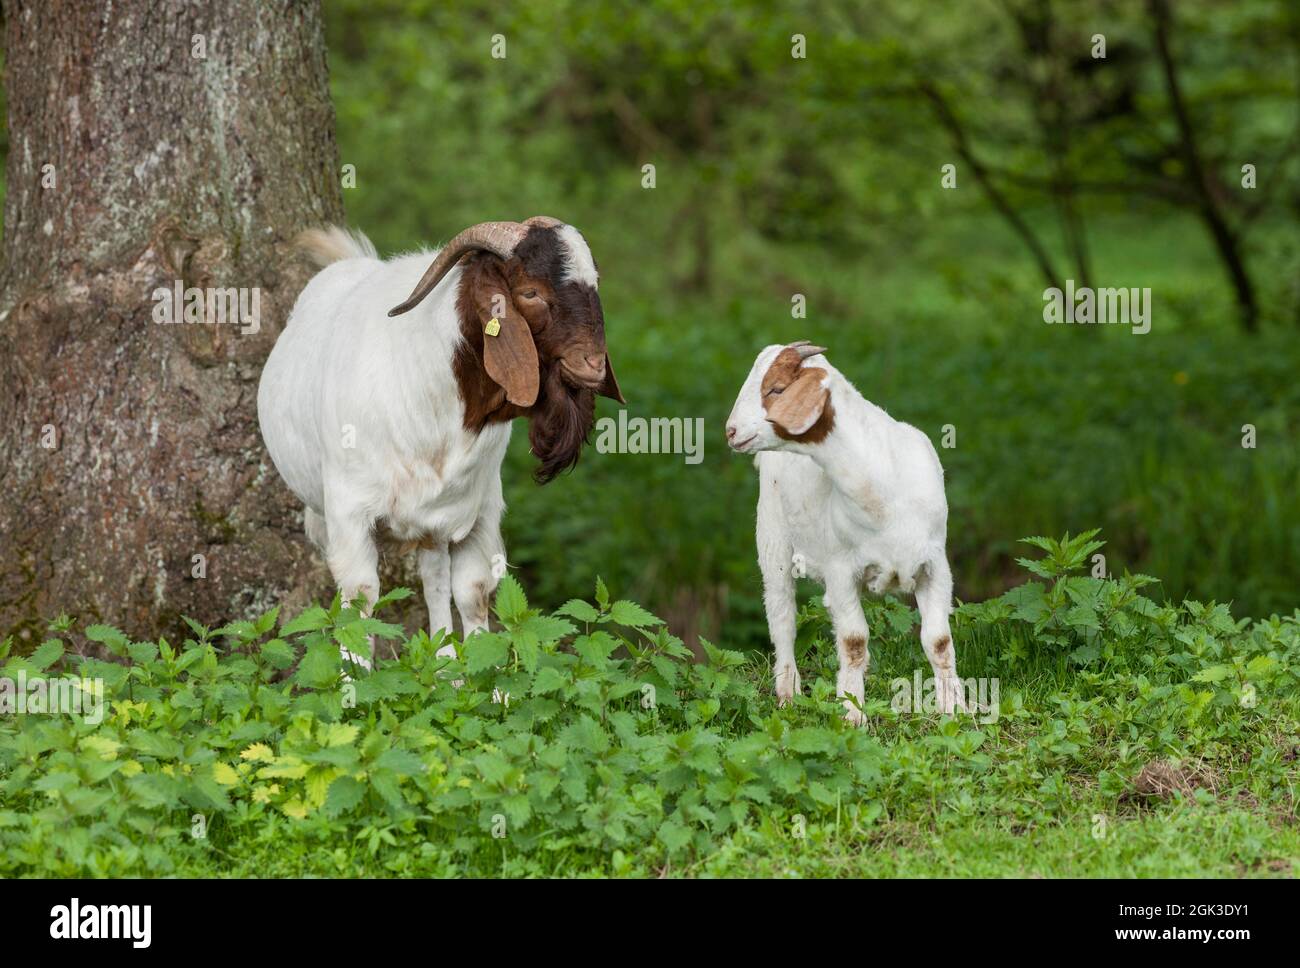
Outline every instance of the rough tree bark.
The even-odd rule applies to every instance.
[[[268,462],[256,427],[255,394],[262,363],[310,269],[292,254],[291,238],[305,226],[342,219],[333,115],[318,4],[259,0],[119,0],[111,5],[72,0],[4,0],[10,138],[0,291],[0,632],[31,641],[60,610],[88,621],[113,622],[137,636],[174,631],[182,613],[211,624],[329,590],[328,575],[301,535],[300,510]],[[183,287],[259,289],[260,325],[155,322],[155,291]]]

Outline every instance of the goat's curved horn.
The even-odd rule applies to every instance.
[[[805,360],[813,356],[825,353],[827,348],[810,344],[808,340],[799,340],[789,344],[791,348],[795,349],[801,360]]]
[[[515,248],[528,232],[527,226],[517,222],[498,221],[479,223],[463,230],[442,248],[407,300],[389,311],[389,317],[402,314],[414,308],[431,292],[462,256],[471,251],[487,251],[503,259],[510,259]]]

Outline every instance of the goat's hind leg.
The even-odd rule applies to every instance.
[[[452,597],[451,557],[448,545],[444,542],[420,548],[418,557],[420,574],[429,616],[429,634],[434,637],[441,629],[447,639],[452,635]],[[449,643],[438,650],[439,655],[449,654],[446,650],[451,648]]]
[[[939,711],[945,715],[951,715],[955,710],[968,711],[965,701],[963,684],[956,674],[956,659],[949,621],[952,598],[952,580],[949,566],[945,558],[940,557],[926,566],[918,576],[915,593],[918,609],[921,619],[921,641],[923,649],[931,665],[935,682],[935,696]]]
[[[326,522],[329,539],[327,562],[345,604],[349,604],[359,599],[362,613],[368,615],[379,596],[378,551],[373,535],[370,522],[361,517],[327,511]],[[375,657],[375,643],[372,635],[368,637],[371,653],[371,660],[353,653],[345,648],[341,650],[345,660],[369,670]]]
[[[837,682],[837,695],[844,698],[845,720],[854,725],[862,725],[865,720],[861,707],[865,700],[865,676],[870,660],[868,648],[869,630],[861,603],[857,581],[852,575],[833,569],[827,571],[825,602],[834,627],[839,663]]]
[[[499,530],[493,522],[480,519],[468,536],[451,548],[451,587],[456,607],[461,619],[463,639],[467,640],[474,633],[488,628],[492,596],[505,566],[505,553]]]

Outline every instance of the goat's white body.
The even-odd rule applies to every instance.
[[[495,584],[492,558],[503,553],[499,524],[504,507],[499,471],[511,433],[509,422],[491,424],[478,433],[467,430],[451,362],[461,337],[455,301],[461,270],[454,268],[416,310],[391,319],[386,311],[414,287],[434,255],[425,251],[385,261],[366,255],[360,243],[348,257],[327,266],[305,286],[265,366],[258,393],[259,418],[265,443],[279,473],[307,507],[307,532],[323,551],[344,596],[374,601],[378,594],[376,527],[382,524],[397,540],[421,543],[420,562],[432,628],[451,630],[450,596],[454,591],[465,634],[486,626],[487,598]]]
[[[861,396],[851,383],[819,354],[806,363],[824,369],[835,421],[829,434],[816,443],[785,442],[764,428],[759,385],[780,346],[761,353],[729,421],[742,441],[752,433],[762,440],[755,462],[761,479],[755,532],[770,634],[775,648],[774,672],[778,697],[786,701],[801,688],[794,655],[796,600],[794,578],[809,577],[825,587],[825,602],[835,630],[840,660],[839,693],[858,702],[846,702],[847,718],[860,723],[869,632],[859,597],[862,590],[914,592],[921,616],[921,642],[934,670],[939,707],[948,713],[962,704],[949,628],[952,581],[945,550],[947,515],[942,466],[930,440],[919,429],[896,420]]]
[[[759,513],[773,516],[771,526],[783,534],[809,577],[823,582],[830,573],[841,572],[874,592],[896,591],[913,592],[921,569],[944,555],[947,509],[939,461],[928,438],[914,427],[897,421],[865,401],[859,401],[876,412],[854,426],[862,452],[871,456],[850,469],[850,478],[838,481],[812,458],[803,454],[780,451],[761,452],[756,458],[761,492],[770,499],[760,502]],[[837,430],[853,417],[836,407]]]

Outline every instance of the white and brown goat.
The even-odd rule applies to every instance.
[[[767,346],[758,356],[727,420],[727,444],[739,453],[755,453],[760,482],[756,535],[769,631],[775,650],[774,676],[778,700],[787,701],[801,689],[794,656],[797,571],[822,583],[839,650],[838,695],[846,697],[846,720],[861,724],[869,631],[860,600],[861,588],[877,593],[893,590],[914,593],[921,619],[921,643],[934,673],[936,704],[944,714],[964,706],[949,623],[953,582],[945,550],[947,513],[942,466],[928,436],[867,401],[823,355],[825,349],[804,342]]]
[[[306,232],[302,244],[323,268],[304,288],[264,368],[258,395],[259,420],[266,447],[280,475],[305,505],[306,533],[321,549],[345,599],[373,603],[379,595],[377,538],[382,535],[419,550],[419,563],[431,628],[451,631],[453,597],[465,637],[487,625],[490,598],[505,560],[500,524],[504,508],[500,471],[515,416],[529,420],[531,449],[541,462],[534,475],[543,484],[576,463],[592,424],[595,393],[623,400],[608,357],[595,263],[580,232],[548,216],[524,222],[484,222],[462,231],[442,249],[381,260],[365,237],[336,228]]]

